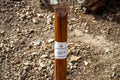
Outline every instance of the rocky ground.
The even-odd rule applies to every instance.
[[[54,32],[53,34],[54,28],[53,23],[54,17],[54,13],[40,6],[40,4],[38,0],[31,0],[27,2],[14,0],[0,0],[0,80],[53,80],[53,74],[54,46]],[[96,14],[92,14],[84,12],[84,8],[81,8],[79,4],[75,1],[68,2],[69,11],[68,20],[68,49],[67,54],[68,52],[68,59],[67,57],[68,62],[67,75],[68,80],[120,80],[120,6],[119,8],[120,3],[119,0],[112,0],[107,4],[106,8],[104,8],[99,12]]]

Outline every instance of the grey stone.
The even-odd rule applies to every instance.
[[[32,20],[34,24],[38,24],[39,22],[38,18],[33,18]]]
[[[40,39],[36,39],[38,40],[34,41],[34,45],[35,47],[41,45],[42,41]]]

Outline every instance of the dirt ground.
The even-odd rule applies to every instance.
[[[13,0],[0,0],[0,80],[53,80],[53,71],[54,65],[53,67],[54,59],[54,28],[53,24],[54,16],[54,12],[51,12],[40,5],[40,2],[37,0],[29,0],[28,2]],[[119,4],[120,6],[120,1],[118,0],[112,0],[103,8],[97,13],[96,14],[86,13],[83,8],[81,8],[80,4],[73,0],[69,1],[64,4],[68,4],[69,9],[68,20],[68,49],[67,51],[68,55],[67,59],[68,65],[67,76],[67,80],[120,80],[120,9]]]

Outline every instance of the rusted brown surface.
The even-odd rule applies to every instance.
[[[67,73],[67,60],[65,59],[55,59],[54,62],[54,80],[68,80],[66,79]]]
[[[54,24],[55,28],[54,35],[55,33],[54,37],[55,35],[55,41],[58,42],[66,42],[67,40],[67,8],[63,6],[57,6],[55,9],[55,19]],[[65,59],[55,59],[54,62],[54,80],[66,80],[67,70],[67,60]]]
[[[54,23],[55,29],[55,41],[60,42],[66,42],[67,40],[67,12],[65,7],[61,6],[57,6],[55,9],[55,22],[54,20],[55,25]],[[61,7],[61,8],[60,9],[60,7]]]
[[[99,11],[100,8],[104,6],[105,6],[105,5],[108,0],[85,0],[84,4],[82,5],[85,7],[90,11],[92,12],[96,12]]]

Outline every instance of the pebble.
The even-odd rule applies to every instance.
[[[108,54],[112,52],[111,50],[107,48],[105,51],[106,54]]]
[[[96,17],[93,17],[93,20],[96,20]]]
[[[44,63],[40,63],[40,66],[41,68],[45,68],[46,66]]]
[[[91,22],[95,23],[98,21],[94,20]]]
[[[77,0],[79,4],[83,4],[85,0]]]
[[[22,19],[26,17],[26,15],[24,14],[20,14],[20,19]]]
[[[29,66],[31,64],[28,60],[27,62],[22,63],[27,66]]]
[[[114,77],[115,76],[115,72],[112,72],[112,75],[109,77]]]
[[[44,14],[37,13],[37,17],[43,18],[44,16]]]
[[[20,32],[20,28],[18,28],[15,30],[19,33]]]
[[[84,14],[85,14],[87,9],[84,7],[82,9]]]
[[[0,8],[1,13],[2,12],[6,12],[7,10],[7,8]]]
[[[49,60],[48,63],[50,66],[52,64],[52,60]],[[52,66],[49,68],[53,68],[53,64]]]
[[[90,30],[85,30],[85,33],[88,33],[89,31]]]
[[[39,22],[40,21],[36,18],[33,18],[32,20],[34,24],[38,24]]]
[[[0,34],[4,34],[5,32],[3,29],[0,33]]]
[[[0,43],[0,44],[1,49],[4,45],[4,43]]]
[[[108,20],[111,21],[114,19],[111,17],[109,17]]]
[[[76,19],[77,18],[72,18],[71,21],[75,21]]]
[[[58,4],[58,0],[51,0],[51,4],[55,5]]]
[[[29,69],[29,66],[24,66],[23,69],[25,70]]]
[[[27,15],[27,19],[30,19],[31,18],[30,14],[28,17]]]
[[[38,52],[34,52],[33,51],[32,56],[36,56],[40,54]]]
[[[52,19],[51,18],[47,18],[47,25],[50,25],[52,23]]]
[[[44,55],[44,54],[40,57],[43,58],[47,58],[48,56],[49,55]]]
[[[89,63],[86,61],[84,61],[84,64],[87,66]]]
[[[34,42],[34,46],[37,46],[41,45],[42,41],[39,39],[35,41]]]
[[[72,55],[70,59],[71,63],[72,61],[76,61],[80,59],[82,57],[80,56],[74,56]]]
[[[24,14],[27,16],[31,15],[30,14],[28,11]]]
[[[75,30],[73,28],[73,26],[69,26],[70,31],[71,31]]]
[[[50,43],[54,42],[54,39],[50,39],[49,38],[48,43]]]

